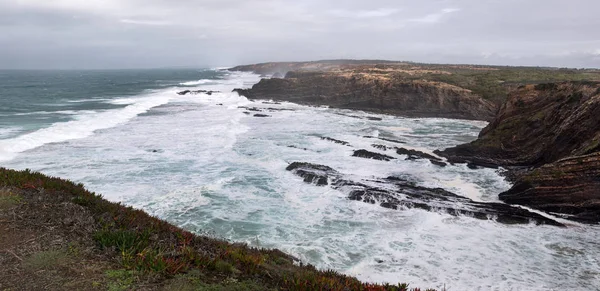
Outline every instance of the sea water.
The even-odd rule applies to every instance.
[[[388,162],[351,157],[357,148],[386,154],[371,144],[403,147],[429,152],[474,140],[486,122],[430,118],[409,118],[264,100],[251,101],[231,91],[235,88],[248,88],[260,80],[257,75],[219,70],[186,70],[64,71],[0,71],[0,166],[17,169],[30,169],[80,182],[109,200],[131,205],[194,232],[260,247],[278,248],[322,269],[332,269],[372,282],[406,282],[415,287],[445,288],[449,290],[600,290],[600,246],[597,242],[600,228],[571,222],[567,228],[530,225],[509,225],[415,209],[393,210],[347,199],[347,193],[306,183],[285,169],[291,162],[307,162],[330,166],[353,180],[399,176],[426,187],[440,187],[477,201],[498,202],[498,194],[511,186],[496,169],[473,170],[463,165],[436,166],[425,160],[406,160],[401,158]],[[218,93],[177,95],[181,90],[212,90]],[[348,142],[349,146],[321,139],[326,136]],[[269,117],[254,117],[258,112]]]

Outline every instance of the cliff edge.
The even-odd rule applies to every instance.
[[[359,68],[323,72],[319,71],[289,71],[284,78],[277,78],[263,79],[250,89],[242,90],[236,90],[239,94],[251,99],[268,99],[312,105],[324,105],[336,108],[353,109],[412,117],[439,117],[478,120],[490,120],[494,116],[497,109],[495,104],[482,98],[467,89],[445,83],[425,80],[410,80],[394,73],[394,69]]]

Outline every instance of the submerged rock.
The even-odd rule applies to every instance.
[[[344,145],[349,146],[349,142],[344,141],[335,139],[334,138],[326,137],[319,137],[323,140],[334,142],[334,143]]]
[[[382,154],[372,152],[362,149],[360,150],[354,151],[353,155],[351,156],[358,157],[372,159],[386,161],[390,161],[396,158]]]

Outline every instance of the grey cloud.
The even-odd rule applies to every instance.
[[[326,1],[308,0],[300,1],[266,0],[245,1],[237,0],[170,0],[55,0],[0,0],[0,68],[115,68],[185,66],[221,66],[264,61],[307,60],[330,58],[375,58],[429,62],[588,67],[600,67],[600,32],[600,18],[596,16],[600,3],[595,0],[518,0],[447,0],[407,1],[373,0],[369,1],[343,0]]]

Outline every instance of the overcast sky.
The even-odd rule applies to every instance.
[[[68,0],[0,0],[0,68],[58,68],[63,69],[94,68],[205,67],[223,66],[270,61],[292,61],[347,58],[360,59],[384,59],[426,62],[588,67],[600,67],[600,0],[367,0]]]

